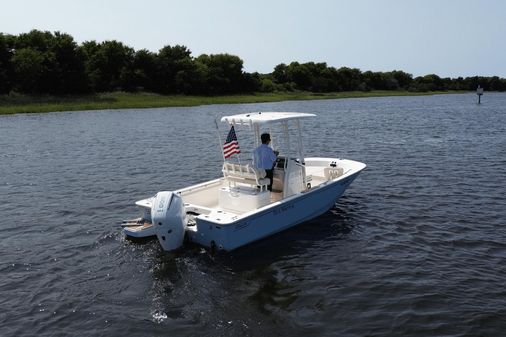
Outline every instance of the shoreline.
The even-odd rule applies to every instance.
[[[187,107],[203,105],[224,104],[239,104],[273,102],[296,100],[309,100],[376,97],[403,96],[419,96],[443,94],[459,94],[468,93],[468,91],[443,91],[421,92],[395,91],[379,91],[361,92],[354,91],[350,92],[325,93],[297,92],[259,93],[239,95],[217,96],[162,95],[144,92],[136,93],[117,92],[78,96],[41,96],[19,95],[6,95],[0,96],[0,115],[5,115],[25,113],[41,113],[71,111],[101,110],[118,109],[178,107]]]

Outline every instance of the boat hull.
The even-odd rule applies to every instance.
[[[206,247],[227,251],[233,250],[287,229],[314,218],[324,213],[334,206],[335,202],[358,175],[359,171],[341,179],[326,182],[317,187],[274,203],[240,217],[235,221],[224,224],[213,221],[207,217],[198,217],[196,224],[196,229],[187,230],[189,240]]]

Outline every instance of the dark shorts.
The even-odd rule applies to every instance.
[[[270,184],[268,186],[268,190],[271,191],[272,191],[273,177],[273,172],[274,170],[273,169],[267,170],[268,169],[265,170],[266,174],[266,178],[269,178],[270,180]]]

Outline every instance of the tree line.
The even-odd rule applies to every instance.
[[[270,74],[250,73],[243,71],[243,60],[237,56],[228,54],[203,54],[195,58],[186,46],[179,45],[162,47],[157,53],[144,49],[136,50],[116,40],[100,42],[88,41],[78,44],[70,34],[33,30],[28,33],[13,35],[0,33],[0,95],[15,92],[26,94],[50,94],[54,95],[87,94],[114,91],[145,91],[163,94],[218,95],[259,92],[294,91],[328,92],[386,90],[406,90],[416,92],[447,90],[475,90],[479,84],[486,90],[506,91],[506,78],[490,77],[442,78],[434,74],[417,77],[399,70],[384,72],[361,71],[360,69],[344,67],[337,69],[324,63],[302,63],[278,64]]]

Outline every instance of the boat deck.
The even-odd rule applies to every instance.
[[[185,203],[185,208],[187,212],[191,212],[192,216],[196,217],[197,216],[206,220],[219,224],[225,225],[235,221],[245,212],[236,211],[232,210],[225,210],[221,208],[218,204],[214,205],[210,205],[206,207],[198,205],[193,204]],[[283,193],[279,191],[272,191],[270,197],[271,204],[272,203],[280,201],[283,197]],[[196,226],[192,226],[187,228],[190,230],[196,231]]]
[[[280,191],[272,191],[270,197],[271,203],[273,203],[279,201],[283,198],[283,193]]]

